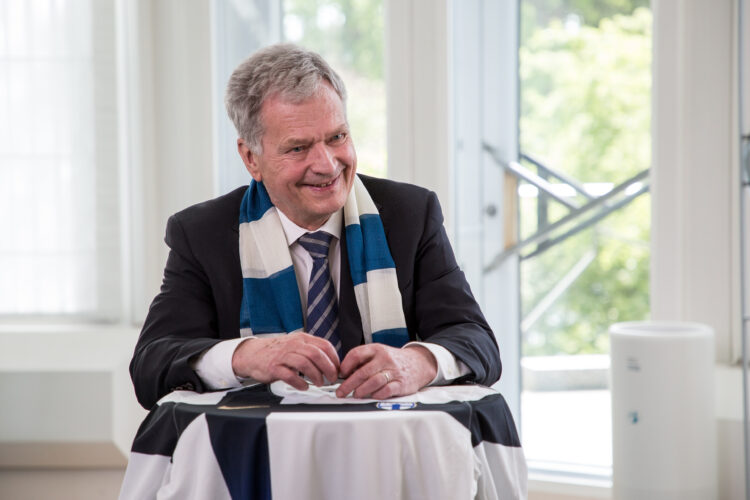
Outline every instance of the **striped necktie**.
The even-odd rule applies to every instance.
[[[328,258],[329,248],[333,236],[323,231],[312,233],[307,233],[299,238],[299,243],[311,256],[313,260],[313,265],[310,277],[307,300],[307,332],[313,335],[321,337],[331,342],[341,358],[342,343],[338,331],[338,309],[335,289],[331,277]]]

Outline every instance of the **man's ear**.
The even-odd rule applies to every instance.
[[[253,153],[243,138],[237,138],[237,144],[238,152],[249,173],[257,183],[262,180],[260,170],[257,163],[257,155]]]

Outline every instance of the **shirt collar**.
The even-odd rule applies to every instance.
[[[309,232],[313,232],[299,226],[290,220],[282,211],[277,209],[278,214],[289,246],[293,245],[301,236]],[[343,207],[332,214],[326,222],[315,231],[324,231],[338,239],[340,239],[343,217]]]

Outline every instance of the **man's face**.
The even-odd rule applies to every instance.
[[[294,104],[275,96],[266,100],[261,109],[261,117],[265,130],[262,140],[262,154],[258,155],[250,151],[243,139],[238,139],[238,149],[249,172],[255,180],[263,182],[274,205],[296,224],[309,230],[316,230],[334,213],[343,207],[353,183],[356,170],[356,153],[350,136],[342,101],[329,84],[322,84],[317,92],[301,103]]]

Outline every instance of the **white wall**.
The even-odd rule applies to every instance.
[[[167,216],[191,204],[211,198],[214,193],[210,21],[210,0],[116,0],[118,71],[119,158],[121,169],[123,226],[121,239],[132,243],[123,256],[125,283],[124,325],[49,325],[45,327],[3,325],[0,329],[0,388],[5,400],[0,429],[0,499],[68,498],[78,500],[116,499],[136,429],[147,413],[137,405],[127,368],[140,327],[150,301],[158,291],[167,251],[163,238]]]
[[[734,350],[739,326],[739,296],[737,227],[739,180],[732,139],[737,132],[733,111],[736,101],[733,91],[734,43],[734,19],[732,2],[660,0],[654,2],[653,124],[652,253],[651,286],[653,319],[698,321],[709,324],[716,330],[717,361],[729,363],[737,360]]]
[[[385,0],[386,55],[388,178],[418,184],[436,192],[443,208],[448,233],[452,236],[452,174],[451,169],[452,147],[450,102],[450,63],[451,43],[448,26],[448,0]]]
[[[737,363],[740,353],[739,185],[736,68],[737,2],[704,0],[654,0],[653,125],[652,245],[651,290],[653,319],[695,321],[712,325],[716,334],[717,388],[716,406],[718,441],[719,498],[737,500],[744,498],[744,461],[741,416],[741,374]]]
[[[167,218],[178,210],[213,197],[214,189],[211,65],[211,29],[209,0],[138,0],[134,2],[119,0],[121,6],[119,22],[121,48],[124,60],[121,77],[121,94],[124,141],[129,155],[124,158],[123,170],[127,186],[125,213],[131,216],[129,227],[132,251],[131,260],[133,321],[142,321],[150,301],[158,291],[167,251],[163,238]]]
[[[134,434],[147,412],[136,403],[128,372],[128,365],[138,332],[136,328],[62,325],[34,326],[3,326],[0,330],[0,392],[3,396],[3,410],[0,428],[0,499],[74,498],[82,500],[116,498],[123,476]]]

